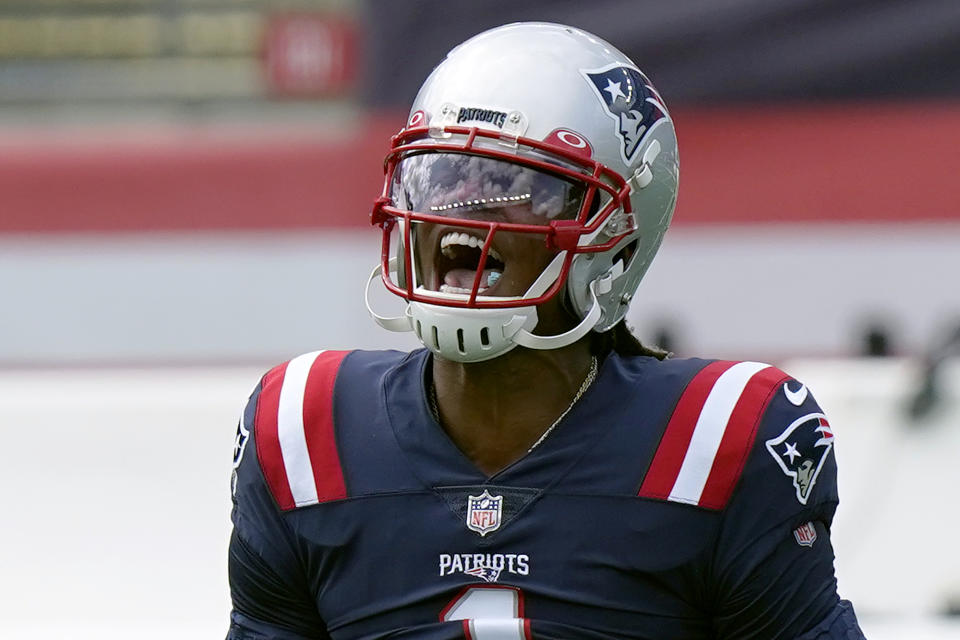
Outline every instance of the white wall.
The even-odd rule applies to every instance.
[[[52,639],[217,638],[225,635],[230,601],[226,587],[226,547],[229,534],[229,477],[236,420],[246,397],[263,372],[243,369],[20,371],[0,373],[0,430],[5,451],[0,477],[4,515],[0,536],[0,638]]]
[[[363,306],[362,288],[379,255],[379,236],[370,231],[259,235],[248,234],[132,235],[50,237],[7,236],[0,238],[0,366],[75,363],[273,362],[318,347],[408,348],[416,344],[408,335],[389,334],[370,321]],[[875,315],[891,321],[895,346],[919,354],[960,318],[960,288],[952,281],[960,271],[960,227],[881,227],[861,225],[855,227],[674,229],[633,301],[630,318],[647,338],[660,324],[675,330],[682,354],[761,359],[807,354],[848,354],[856,351],[863,323]],[[399,310],[395,299],[382,297],[379,307]]]
[[[808,355],[850,355],[858,352],[863,324],[877,318],[890,324],[894,345],[906,353],[922,354],[960,322],[960,287],[955,280],[960,271],[960,226],[833,225],[672,229],[632,305],[632,318],[642,327],[651,327],[665,319],[674,321],[686,354],[742,358]]]

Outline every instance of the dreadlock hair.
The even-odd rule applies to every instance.
[[[631,331],[623,318],[609,330],[601,333],[591,333],[591,354],[603,358],[612,351],[622,356],[647,356],[663,360],[669,357],[672,353],[657,347],[649,347],[644,345]]]

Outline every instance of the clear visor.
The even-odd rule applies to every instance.
[[[479,219],[524,224],[547,224],[552,220],[577,218],[585,192],[585,185],[505,160],[469,154],[428,152],[405,156],[399,163],[394,173],[390,195],[396,207],[419,213],[455,218]]]

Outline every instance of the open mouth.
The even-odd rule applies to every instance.
[[[464,232],[449,232],[440,237],[440,251],[437,257],[436,272],[441,279],[439,291],[443,293],[470,294],[476,277],[485,240]],[[483,293],[494,286],[502,276],[505,265],[499,253],[491,247],[482,274],[478,293]]]

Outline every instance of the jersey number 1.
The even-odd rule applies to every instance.
[[[443,622],[462,620],[464,633],[468,640],[531,640],[529,620],[523,618],[523,594],[518,588],[498,585],[477,585],[467,587],[443,609],[439,618]]]

